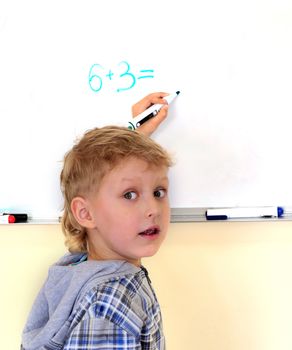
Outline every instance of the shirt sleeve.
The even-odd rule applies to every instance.
[[[63,350],[86,350],[90,349],[99,350],[111,350],[115,349],[124,350],[141,350],[141,346],[140,339],[135,338],[135,336],[126,331],[122,328],[106,319],[98,318],[86,318],[77,325],[66,341]]]

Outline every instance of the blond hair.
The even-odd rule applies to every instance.
[[[71,201],[77,196],[85,196],[92,191],[97,191],[99,184],[105,175],[122,161],[128,158],[133,157],[143,160],[150,165],[159,167],[163,166],[170,167],[172,163],[171,157],[160,145],[148,137],[136,131],[132,131],[123,127],[108,126],[101,128],[95,128],[87,132],[83,136],[64,157],[64,163],[60,178],[62,191],[64,199],[64,212],[62,218],[62,229],[66,238],[65,242],[70,252],[87,252],[87,238],[86,229],[77,222],[71,210]]]

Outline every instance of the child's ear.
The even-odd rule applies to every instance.
[[[91,215],[90,208],[89,204],[87,200],[81,197],[74,197],[71,203],[71,210],[77,222],[83,227],[88,228],[92,228],[94,227],[94,223]]]

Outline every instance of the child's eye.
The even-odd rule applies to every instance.
[[[154,193],[154,197],[161,198],[165,197],[166,195],[166,190],[164,189],[158,189],[160,190],[155,190]]]
[[[123,195],[125,199],[132,200],[137,198],[137,193],[133,191],[128,191],[130,192],[127,192]]]

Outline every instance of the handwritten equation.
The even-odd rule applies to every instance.
[[[138,81],[145,79],[150,79],[154,78],[154,69],[142,69],[138,71],[138,73],[135,72],[127,61],[120,61],[114,69],[104,67],[99,64],[93,64],[89,71],[88,83],[91,90],[96,93],[100,92],[105,86],[109,87],[112,85],[117,93],[129,90],[135,87]]]

